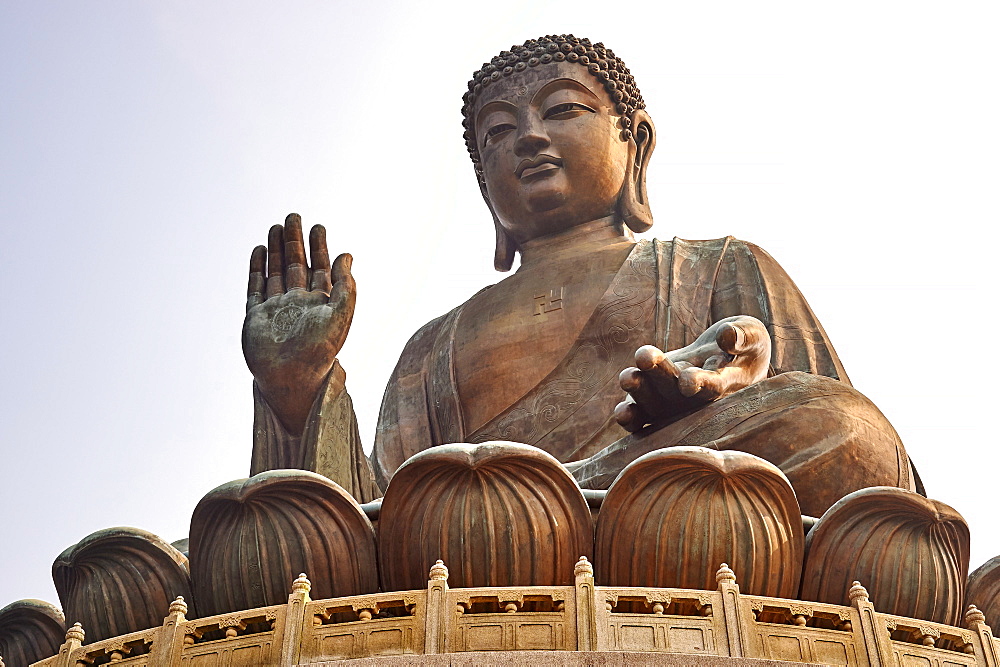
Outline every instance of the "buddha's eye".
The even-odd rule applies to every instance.
[[[490,127],[485,134],[484,140],[484,144],[498,137],[507,132],[514,130],[515,126],[509,123],[502,123]]]
[[[595,110],[583,104],[574,102],[561,103],[547,109],[543,115],[543,119],[547,120],[551,119],[560,120],[564,120],[574,118],[585,113],[595,113]]]

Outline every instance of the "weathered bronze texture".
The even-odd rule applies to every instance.
[[[274,225],[269,232],[267,247],[259,246],[252,252],[242,341],[245,358],[254,376],[255,423],[251,475],[274,469],[305,469],[318,472],[338,483],[362,503],[381,496],[363,452],[350,397],[344,387],[345,373],[336,361],[353,317],[357,289],[350,271],[352,260],[350,254],[340,254],[331,265],[326,243],[326,231],[321,225],[313,227],[309,239],[311,264],[307,264],[300,216],[290,213],[283,225]]]
[[[624,469],[609,490],[598,517],[595,553],[596,578],[608,585],[709,589],[715,585],[713,565],[727,561],[739,574],[743,592],[776,597],[796,597],[801,576],[804,542],[801,516],[792,486],[777,467],[753,455],[731,451],[720,452],[699,447],[670,447],[642,456]]]
[[[820,518],[807,537],[801,598],[840,605],[847,600],[845,592],[853,581],[860,581],[873,590],[872,601],[881,612],[957,625],[962,614],[969,560],[969,530],[963,518],[950,506],[914,493],[888,487],[873,487],[850,494],[832,507]]]
[[[663,427],[651,426],[624,438],[578,464],[571,464],[574,475],[585,488],[607,488],[624,465],[638,456],[671,445],[702,445],[713,449],[744,451],[772,462],[783,471],[795,489],[802,513],[816,518],[848,493],[874,485],[915,489],[915,479],[897,433],[873,403],[846,383],[818,375],[792,371],[777,375],[714,402],[691,414]]]
[[[968,578],[969,528],[953,508],[918,495],[919,481],[896,432],[872,402],[854,390],[821,324],[787,273],[760,247],[729,237],[705,241],[633,239],[654,223],[645,181],[657,133],[629,69],[604,44],[553,34],[503,51],[475,73],[463,102],[465,140],[496,231],[495,267],[516,272],[423,327],[410,338],[385,390],[372,459],[365,458],[344,371],[337,359],[352,322],[357,293],[348,253],[331,262],[324,226],[313,226],[306,246],[300,216],[291,213],[251,255],[242,343],[255,384],[252,477],[218,487],[201,500],[190,523],[191,577],[186,556],[153,535],[132,529],[101,530],[66,551],[52,569],[71,627],[45,603],[27,600],[0,610],[0,649],[12,667],[49,654],[48,667],[94,664],[308,664],[331,659],[450,653],[481,659],[485,651],[680,653],[745,661],[758,658],[836,664],[1000,664],[1000,644],[985,623],[1000,615],[1000,556]]]
[[[192,576],[199,613],[204,616],[281,603],[287,598],[288,584],[299,572],[310,572],[317,580],[317,594],[326,597],[371,593],[378,590],[374,529],[357,503],[345,490],[318,474],[294,470],[276,470],[221,485],[206,495],[196,507],[191,521],[190,550]]]
[[[6,667],[27,667],[33,663],[56,654],[63,641],[65,632],[65,620],[61,611],[49,603],[39,600],[27,599],[14,602],[0,609],[0,659]]]
[[[53,563],[53,577],[64,613],[69,623],[82,623],[90,640],[97,641],[150,627],[161,622],[164,609],[179,595],[191,601],[191,588],[187,557],[157,536],[143,530],[122,527],[97,531],[64,551]]]
[[[577,484],[552,456],[534,447],[512,443],[493,442],[476,445],[456,444],[436,447],[411,458],[395,475],[383,500],[379,523],[379,559],[383,590],[402,590],[423,587],[429,566],[439,559],[448,561],[451,580],[461,586],[505,585],[510,586],[565,585],[573,581],[573,564],[579,556],[591,556],[593,548],[593,525],[590,510]]]
[[[972,604],[982,611],[988,624],[1000,627],[1000,555],[991,559],[982,565],[969,576],[966,593],[966,604]]]
[[[823,328],[787,274],[762,249],[731,237],[710,241],[639,241],[631,236],[653,224],[645,180],[657,133],[633,78],[619,58],[602,44],[569,35],[550,35],[501,52],[474,75],[463,103],[465,138],[497,234],[496,266],[506,271],[520,254],[517,272],[421,328],[406,345],[384,395],[370,467],[362,457],[342,379],[328,386],[351,321],[354,287],[347,255],[330,265],[324,228],[313,226],[307,263],[300,217],[291,214],[252,255],[243,348],[256,379],[254,472],[286,464],[321,470],[323,460],[340,462],[329,474],[363,502],[378,496],[372,475],[382,490],[405,460],[433,446],[458,442],[517,441],[537,446],[569,465],[583,485],[604,488],[638,455],[679,443],[744,451],[771,461],[787,473],[804,511],[817,516],[846,494],[873,484],[916,488],[909,460],[892,426],[851,384]],[[307,425],[333,422],[322,439]],[[824,379],[786,377],[797,370]],[[833,464],[841,474],[825,474]]]

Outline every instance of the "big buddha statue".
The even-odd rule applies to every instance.
[[[313,226],[306,241],[299,215],[289,215],[251,255],[243,349],[254,378],[255,417],[251,477],[222,484],[205,494],[192,513],[189,537],[173,545],[140,528],[118,527],[97,531],[64,550],[52,566],[63,612],[35,599],[0,607],[0,652],[10,665],[133,664],[312,664],[343,658],[472,651],[640,651],[854,664],[900,663],[997,664],[998,645],[985,619],[1000,619],[1000,556],[968,577],[970,530],[955,508],[926,497],[897,433],[875,406],[852,386],[825,331],[792,280],[764,250],[741,240],[639,240],[653,223],[645,176],[655,145],[655,127],[629,69],[602,43],[554,34],[502,52],[474,74],[463,104],[466,145],[496,232],[495,268],[514,273],[425,325],[406,343],[384,394],[373,452],[365,457],[344,370],[336,360],[351,327],[356,297],[350,254],[330,258],[324,226]],[[591,664],[586,656],[569,656],[563,664]]]
[[[803,512],[817,517],[848,493],[874,485],[916,490],[915,472],[894,429],[874,405],[853,388],[833,346],[802,294],[778,263],[759,247],[730,237],[711,240],[634,240],[654,224],[645,177],[656,142],[656,129],[628,67],[605,45],[567,35],[550,35],[499,54],[474,74],[463,102],[465,139],[481,192],[496,229],[495,268],[507,273],[520,255],[518,270],[417,330],[405,347],[385,391],[371,458],[364,455],[338,355],[351,324],[356,295],[349,254],[330,260],[324,227],[315,225],[305,240],[299,215],[289,215],[252,254],[242,348],[254,377],[255,417],[252,474],[281,467],[320,471],[363,502],[380,497],[399,465],[422,450],[441,444],[507,440],[540,447],[564,464],[584,488],[606,489],[621,469],[639,456],[667,446],[688,445],[747,452],[777,465],[793,485]]]

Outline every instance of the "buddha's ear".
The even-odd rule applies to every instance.
[[[619,200],[619,213],[622,220],[633,232],[640,233],[648,230],[654,224],[646,190],[646,173],[649,160],[655,146],[655,128],[651,118],[644,110],[638,110],[631,115],[631,135],[629,139],[628,163],[625,181]]]
[[[494,266],[497,271],[506,272],[512,268],[516,249],[516,244],[505,231],[499,220],[483,183],[481,182],[480,187],[483,198],[489,208],[494,221],[496,236],[496,243],[494,261]]]

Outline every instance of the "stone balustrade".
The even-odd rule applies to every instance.
[[[84,627],[72,626],[58,654],[34,665],[48,667],[111,664],[142,666],[205,665],[304,665],[357,658],[495,651],[631,652],[779,660],[808,663],[885,666],[903,664],[1000,666],[1000,644],[978,610],[970,605],[963,628],[879,613],[870,601],[868,591],[856,582],[850,591],[850,607],[741,594],[734,572],[724,564],[717,573],[717,590],[699,590],[597,586],[590,563],[582,557],[575,567],[575,586],[448,588],[448,569],[439,561],[431,570],[427,588],[311,601],[309,580],[303,574],[294,582],[287,604],[189,620],[183,598],[172,602],[162,626],[86,645]]]

